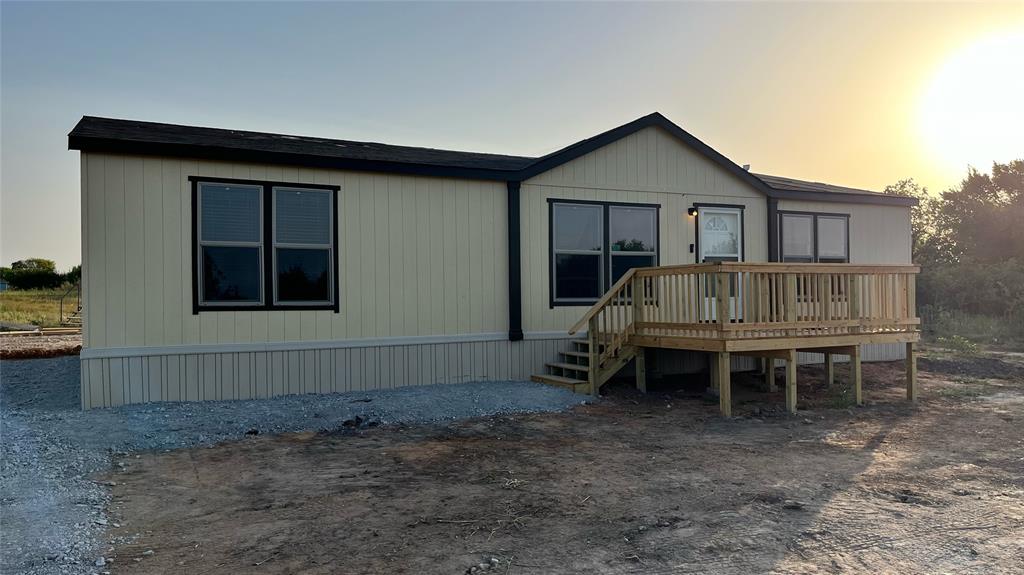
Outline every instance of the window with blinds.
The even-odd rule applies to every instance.
[[[190,178],[193,182],[195,255],[194,274],[195,311],[202,309],[337,309],[336,266],[336,186],[287,185],[255,182],[224,181]]]

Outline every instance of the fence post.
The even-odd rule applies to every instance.
[[[728,324],[730,320],[729,299],[730,301],[729,286],[729,273],[725,272],[718,272],[716,275],[716,307],[717,323],[723,325]]]
[[[850,318],[859,322],[861,319],[861,304],[860,291],[861,275],[850,274],[849,298]],[[851,331],[855,333],[860,332],[861,329],[859,325],[851,328]]]
[[[645,303],[645,295],[644,278],[636,276],[635,271],[631,284],[631,290],[633,314],[633,333],[636,334],[638,330],[637,326],[638,322],[642,321],[643,311]]]
[[[784,302],[785,308],[784,312],[785,322],[797,322],[797,317],[796,309],[797,303],[797,279],[795,274],[788,273],[784,275]]]
[[[590,385],[590,393],[595,397],[599,395],[598,382],[599,356],[598,322],[596,314],[590,318],[588,325],[588,338],[589,342],[588,351],[588,382]]]

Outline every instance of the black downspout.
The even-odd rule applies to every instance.
[[[779,255],[778,212],[778,200],[774,198],[767,198],[767,209],[768,257],[768,262],[776,262],[780,261]]]
[[[520,181],[507,181],[508,242],[508,310],[509,330],[508,337],[510,341],[519,341],[524,339],[524,334],[522,328],[522,295],[521,272],[521,248],[520,237],[521,233],[520,212]]]

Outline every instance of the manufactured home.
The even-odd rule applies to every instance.
[[[913,398],[913,347],[918,338],[911,257],[910,198],[750,172],[734,163],[657,112],[541,157],[496,155],[84,116],[69,135],[69,149],[81,151],[83,325],[81,376],[83,409],[141,402],[241,399],[483,380],[533,379],[591,393],[628,365],[642,387],[649,377],[709,371],[728,414],[730,371],[755,368],[759,360],[786,361],[787,406],[796,409],[796,362],[850,357],[859,400],[860,361],[907,359],[908,393]]]

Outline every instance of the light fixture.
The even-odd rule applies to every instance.
[[[696,216],[698,213],[698,209],[695,207],[692,207],[688,208],[687,212],[689,216]]]

